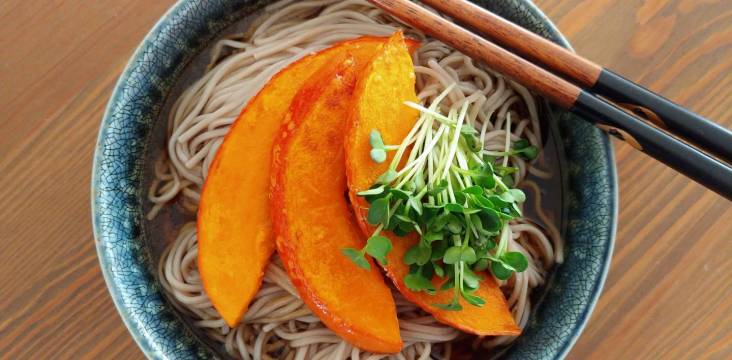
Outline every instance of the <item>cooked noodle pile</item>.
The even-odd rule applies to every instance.
[[[399,27],[404,28],[408,36],[422,40],[422,46],[414,56],[418,96],[425,105],[452,83],[458,84],[442,104],[444,113],[467,102],[471,104],[467,122],[480,131],[485,141],[485,151],[504,152],[507,141],[526,139],[533,145],[542,148],[536,100],[525,88],[473,63],[471,59],[435,40],[429,39],[399,23],[363,0],[311,0],[278,2],[268,8],[268,15],[253,31],[241,36],[220,41],[213,50],[210,70],[179,97],[171,110],[168,122],[168,143],[166,155],[155,165],[155,176],[148,198],[154,205],[148,216],[151,220],[165,206],[173,206],[174,201],[188,211],[196,210],[203,182],[214,156],[230,126],[246,104],[273,75],[293,61],[340,41],[366,35],[389,36]],[[235,358],[252,359],[282,358],[287,359],[448,359],[452,351],[451,341],[466,335],[436,320],[394,292],[404,349],[400,354],[387,356],[369,354],[352,347],[323,325],[300,299],[276,255],[268,266],[262,286],[240,325],[232,329],[225,324],[204,293],[196,266],[197,248],[195,223],[188,223],[180,229],[178,237],[163,253],[159,266],[159,278],[174,305],[215,341],[223,344],[226,352]],[[530,173],[538,178],[552,175],[517,157],[498,159],[518,168],[513,181],[533,193],[535,211],[544,228],[524,219],[510,223],[511,239],[508,250],[524,252],[529,261],[529,268],[501,284],[517,323],[523,328],[528,321],[531,305],[529,300],[531,289],[543,284],[548,270],[563,257],[561,240],[552,220],[541,210],[539,187],[524,178]],[[511,342],[513,336],[475,340],[475,346],[494,347]]]

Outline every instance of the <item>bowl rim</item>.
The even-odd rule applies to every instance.
[[[574,346],[583,332],[596,306],[603,291],[609,271],[614,251],[618,223],[619,211],[619,183],[616,165],[614,146],[612,142],[607,141],[605,150],[610,163],[611,183],[614,184],[612,191],[612,206],[613,210],[609,236],[609,240],[605,255],[603,259],[601,273],[599,278],[595,284],[595,288],[578,324],[573,329],[571,337],[566,341],[562,349],[564,349],[555,356],[555,359],[564,359]],[[532,0],[527,0],[526,5],[540,18],[544,21],[550,32],[554,33],[562,45],[574,53],[575,51],[571,44],[554,23]]]
[[[92,231],[95,242],[95,247],[103,278],[118,314],[135,342],[147,358],[154,358],[157,354],[153,349],[154,344],[151,343],[150,338],[138,331],[139,327],[132,321],[132,315],[127,307],[122,303],[120,290],[115,283],[103,249],[102,232],[98,219],[99,207],[97,203],[97,187],[100,171],[99,167],[103,156],[103,143],[105,130],[110,118],[114,104],[131,75],[137,59],[141,58],[144,51],[149,45],[154,37],[175,12],[179,10],[187,0],[176,0],[175,4],[165,11],[136,47],[119,76],[105,108],[96,141],[91,174],[91,203]]]
[[[109,266],[107,255],[103,250],[106,240],[98,219],[100,211],[97,199],[101,160],[105,157],[103,145],[106,127],[109,123],[113,108],[124,88],[125,89],[137,63],[143,57],[144,53],[154,42],[155,35],[168,26],[169,20],[180,11],[186,11],[184,7],[192,0],[177,0],[156,22],[134,50],[118,79],[105,109],[96,142],[91,175],[91,201],[92,229],[102,274],[117,311],[131,335],[147,358],[156,358],[161,355],[169,355],[157,352],[151,340],[153,335],[142,332],[142,328],[127,306],[123,303],[121,290],[113,280],[114,276]],[[605,141],[603,151],[608,163],[608,170],[611,176],[610,183],[612,184],[611,197],[612,217],[608,235],[608,242],[602,263],[601,271],[593,287],[592,293],[580,319],[572,330],[572,334],[564,343],[560,352],[556,354],[555,359],[563,359],[575,345],[595,308],[601,294],[609,271],[616,238],[619,207],[618,179],[613,144],[609,141]],[[560,44],[574,51],[569,42],[554,24],[532,0],[518,0],[541,21],[550,33],[557,38]]]

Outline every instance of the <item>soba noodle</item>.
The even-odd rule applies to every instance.
[[[420,39],[423,44],[414,56],[418,96],[422,103],[428,104],[449,85],[457,84],[442,105],[445,113],[468,102],[470,106],[467,122],[481,132],[487,153],[504,151],[507,142],[526,138],[533,146],[542,147],[536,100],[527,89],[475,63],[471,59],[436,40],[430,39],[404,26],[363,0],[310,0],[277,2],[267,8],[268,15],[254,30],[245,35],[222,40],[213,49],[210,69],[176,100],[169,115],[167,153],[155,166],[155,178],[147,196],[154,205],[148,216],[151,220],[161,209],[179,199],[179,204],[188,211],[195,211],[208,169],[230,126],[246,104],[273,75],[293,61],[340,41],[366,35],[388,36],[398,28],[404,28],[408,36]],[[238,327],[230,329],[212,306],[203,289],[196,266],[197,250],[195,222],[183,226],[174,242],[163,252],[158,271],[160,280],[173,305],[233,357],[245,359],[383,359],[448,359],[452,351],[451,341],[467,335],[440,323],[394,291],[401,333],[405,346],[400,354],[386,356],[364,353],[348,344],[323,325],[301,300],[276,255],[266,270],[262,286]],[[517,157],[507,157],[501,161],[518,168],[513,181],[534,193],[536,213],[548,233],[528,220],[513,221],[505,230],[510,239],[509,250],[522,252],[529,260],[529,268],[501,284],[514,317],[521,328],[527,324],[531,307],[529,296],[533,288],[543,284],[549,268],[563,257],[559,233],[548,215],[542,212],[538,185],[524,179],[530,173],[541,178],[552,175]],[[475,346],[494,347],[513,341],[513,336],[476,340]]]

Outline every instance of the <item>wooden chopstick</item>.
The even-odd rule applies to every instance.
[[[568,109],[573,106],[581,90],[578,86],[570,83],[530,62],[443,18],[408,0],[370,0],[370,2],[390,13],[403,21],[457,49],[472,57],[483,61],[491,68],[532,89],[563,108]]]
[[[484,34],[500,45],[508,48],[558,74],[595,94],[601,95],[619,103],[636,105],[651,111],[643,111],[638,115],[671,132],[676,135],[732,164],[732,132],[699,115],[692,112],[653,92],[554,43],[465,0],[422,0],[423,3]]]
[[[489,67],[518,82],[561,107],[574,112],[611,134],[627,142],[636,148],[664,163],[732,201],[732,167],[723,163],[627,113],[619,108],[548,71],[445,19],[408,0],[368,0],[372,3],[419,30],[476,59],[482,61]]]
[[[467,26],[482,33],[498,44],[510,48],[514,51],[534,61],[545,65],[568,79],[575,79],[577,84],[585,88],[591,87],[595,84],[603,68],[593,62],[579,56],[569,50],[515,24],[481,7],[467,1],[457,0],[420,0],[425,4]]]

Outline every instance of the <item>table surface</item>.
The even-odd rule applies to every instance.
[[[143,358],[119,317],[108,294],[97,262],[90,222],[89,187],[93,148],[104,108],[116,80],[135,47],[173,0],[24,1],[4,0],[0,2],[0,195],[3,205],[0,209],[0,358]],[[732,204],[626,145],[615,141],[620,187],[620,215],[614,257],[605,288],[589,324],[568,358],[572,359],[701,359],[732,359],[732,233]],[[538,0],[538,5],[554,20],[578,52],[726,126],[732,128],[732,0]]]

